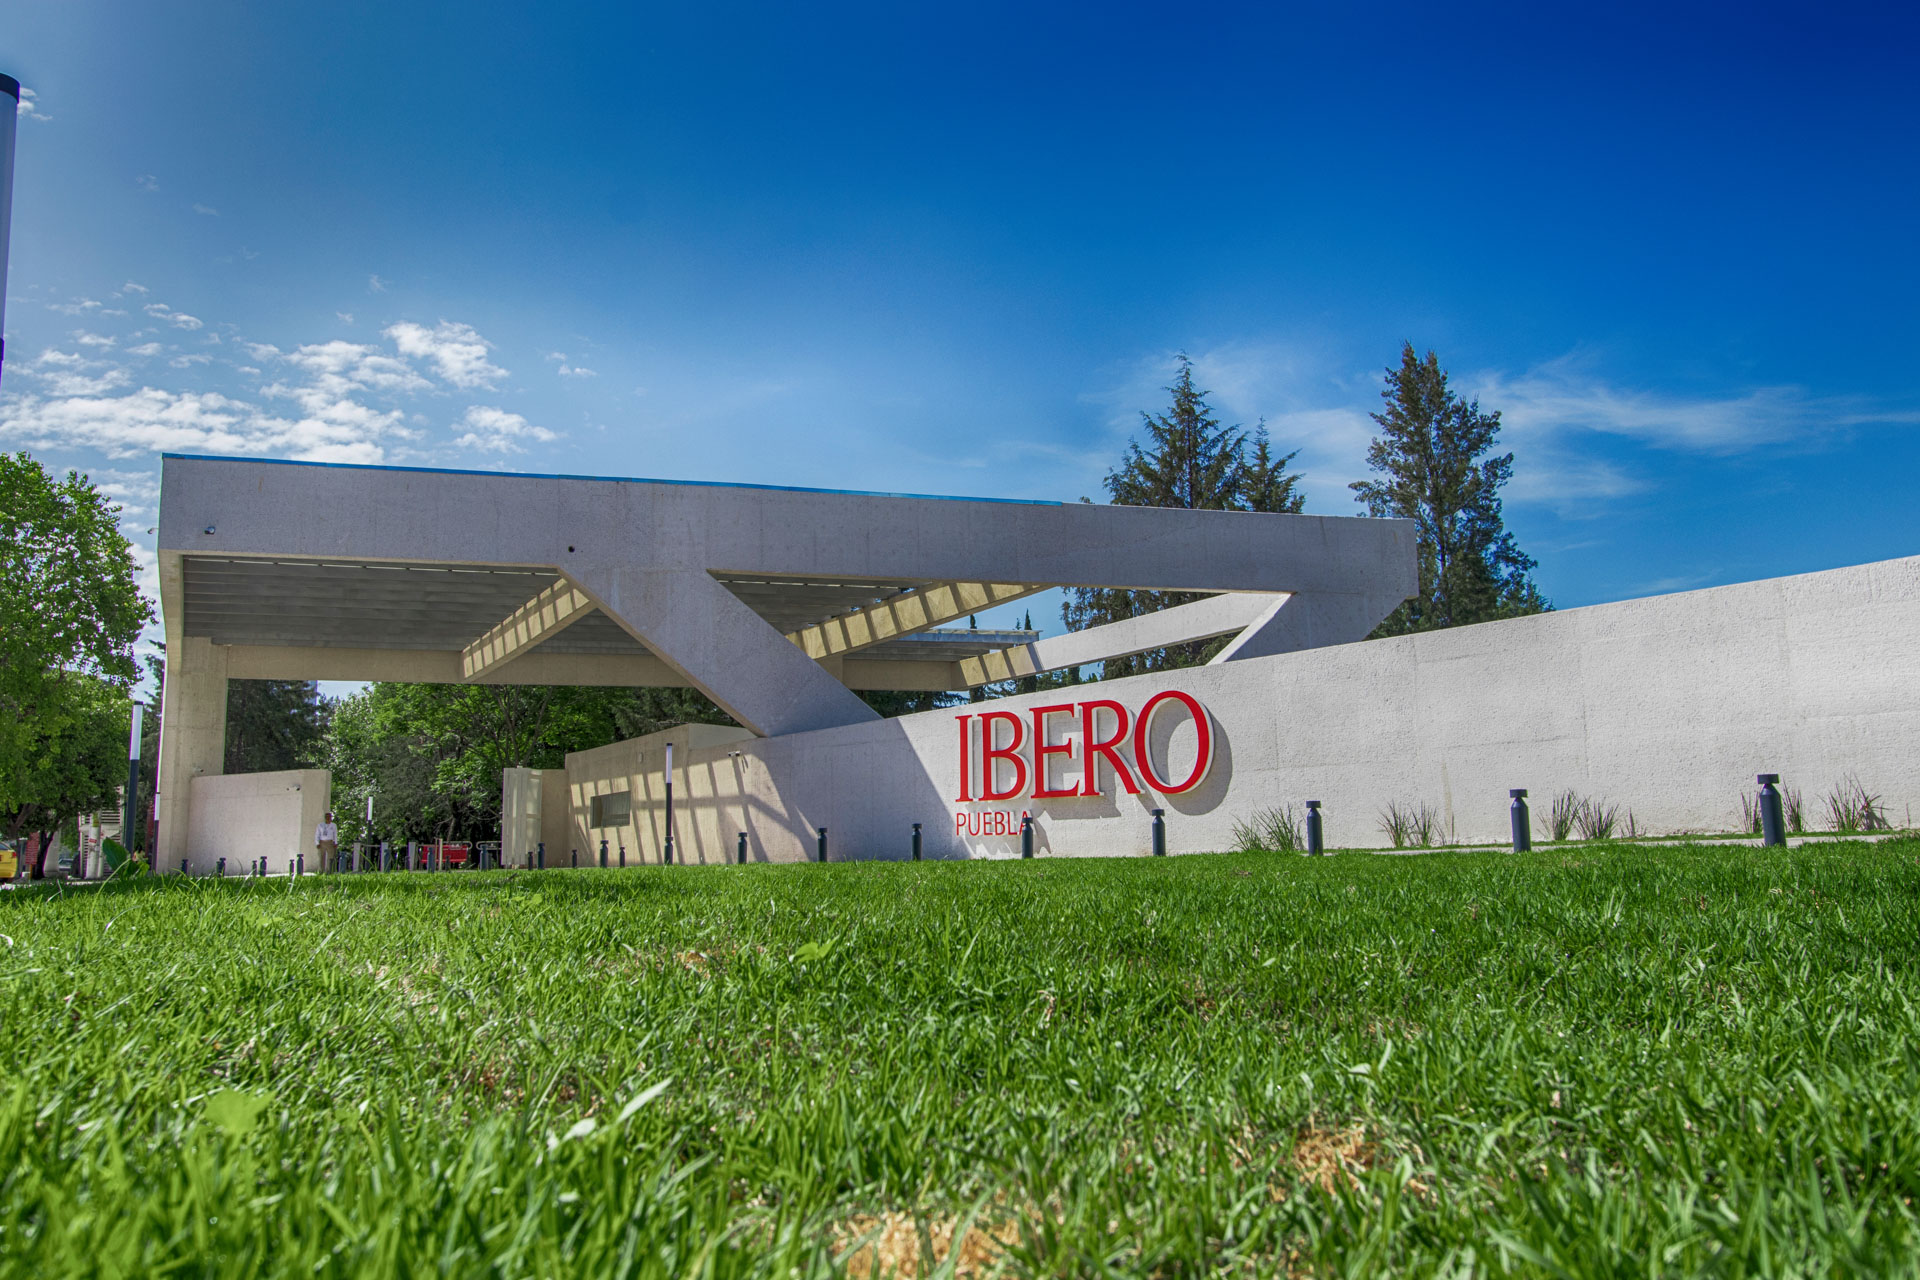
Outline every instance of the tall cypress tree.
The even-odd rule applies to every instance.
[[[1395,635],[1542,612],[1551,608],[1529,576],[1537,562],[1520,551],[1511,533],[1504,528],[1500,490],[1512,475],[1513,454],[1488,456],[1498,439],[1501,417],[1455,395],[1432,350],[1421,359],[1410,342],[1403,346],[1400,367],[1386,369],[1383,411],[1371,415],[1382,431],[1371,443],[1367,461],[1379,478],[1350,485],[1370,515],[1413,519],[1417,525],[1420,594],[1402,604],[1374,631],[1376,636]]]
[[[1109,498],[1113,504],[1204,510],[1299,512],[1304,499],[1298,488],[1299,476],[1286,470],[1295,454],[1276,455],[1263,422],[1253,433],[1222,425],[1207,402],[1207,392],[1194,386],[1192,362],[1182,353],[1165,413],[1142,413],[1144,441],[1130,441],[1119,465],[1104,478]],[[1202,598],[1204,593],[1078,588],[1069,590],[1061,615],[1067,630],[1079,630],[1156,611]],[[1104,663],[1103,674],[1109,678],[1203,663],[1226,642],[1216,640],[1174,646]]]

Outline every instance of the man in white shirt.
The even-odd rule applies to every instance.
[[[335,868],[338,848],[338,832],[333,812],[328,811],[316,829],[315,838],[319,868],[323,870],[331,870]]]

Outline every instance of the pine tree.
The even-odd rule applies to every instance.
[[[1386,370],[1385,410],[1371,415],[1382,431],[1369,445],[1368,464],[1381,478],[1350,485],[1370,515],[1406,518],[1416,521],[1419,559],[1419,595],[1401,605],[1374,631],[1376,636],[1403,634],[1541,612],[1552,608],[1529,577],[1537,562],[1522,553],[1504,525],[1499,489],[1511,478],[1513,455],[1487,456],[1498,439],[1501,417],[1455,395],[1432,350],[1421,359],[1410,342],[1404,345],[1400,366]]]
[[[229,682],[224,772],[231,774],[276,771],[316,766],[322,756],[328,704],[313,681],[236,680]]]
[[[1119,465],[1104,480],[1112,504],[1212,510],[1299,512],[1303,503],[1298,474],[1287,472],[1295,453],[1276,456],[1263,421],[1250,436],[1238,427],[1223,426],[1206,401],[1209,393],[1194,386],[1192,363],[1183,353],[1169,393],[1172,401],[1164,414],[1141,413],[1145,442],[1130,441]],[[1200,599],[1203,593],[1078,588],[1070,590],[1061,614],[1067,630],[1079,630],[1153,612]],[[1209,659],[1226,641],[1218,640],[1173,646],[1103,663],[1106,678],[1196,665]]]

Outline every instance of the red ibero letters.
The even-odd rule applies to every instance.
[[[998,802],[1029,794],[1038,799],[1100,795],[1109,779],[1131,796],[1148,789],[1163,794],[1180,794],[1196,788],[1208,775],[1214,756],[1214,733],[1209,715],[1197,700],[1185,692],[1168,689],[1150,698],[1134,718],[1124,704],[1108,698],[1033,707],[1026,715],[1003,709],[957,716],[960,738],[959,803]],[[1184,711],[1194,725],[1194,759],[1190,770],[1180,779],[1162,776],[1169,762],[1154,760],[1152,734],[1159,717]],[[1080,779],[1055,786],[1054,779],[1078,765]],[[998,829],[1004,821],[991,819],[997,829],[982,834],[1018,834]]]

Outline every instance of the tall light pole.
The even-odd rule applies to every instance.
[[[672,866],[674,859],[673,804],[673,743],[667,742],[665,752],[665,842],[663,863]]]
[[[7,74],[0,73],[0,122],[0,369],[4,364],[4,316],[17,118],[21,92],[19,82]]]
[[[129,853],[133,852],[137,844],[140,816],[139,787],[139,771],[142,721],[144,709],[144,703],[135,699],[132,705],[127,784],[122,806],[122,840]]]

